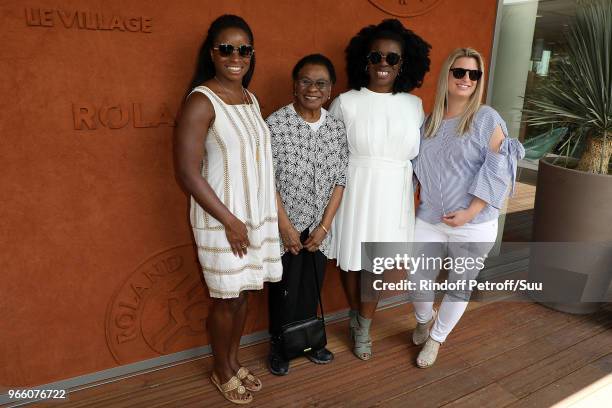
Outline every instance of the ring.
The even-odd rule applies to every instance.
[[[243,243],[242,245],[241,243],[241,248],[245,249],[246,247],[247,249],[248,245]]]

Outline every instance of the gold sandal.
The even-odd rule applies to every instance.
[[[255,392],[262,390],[262,382],[256,377],[245,367],[241,367],[236,374],[237,378],[242,381],[247,380],[252,384],[243,384],[248,391]]]
[[[249,393],[245,387],[241,382],[236,376],[231,377],[229,381],[221,385],[214,372],[209,379],[219,390],[226,399],[231,402],[237,404],[247,404],[253,402],[253,395]],[[236,390],[237,390],[237,396],[230,395],[230,392]],[[246,394],[245,398],[242,397]]]

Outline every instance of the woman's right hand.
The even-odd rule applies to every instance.
[[[225,225],[225,231],[227,239],[231,247],[233,253],[241,258],[247,254],[247,248],[250,244],[248,238],[248,231],[246,226],[244,222],[237,218],[238,217],[233,216],[231,220]]]
[[[300,234],[290,222],[285,225],[279,225],[279,230],[284,247],[293,254],[296,255],[299,253],[302,248],[302,244],[300,240]]]

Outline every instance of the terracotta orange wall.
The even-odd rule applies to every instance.
[[[316,51],[331,57],[341,75],[334,94],[345,89],[343,51],[349,38],[362,26],[392,17],[366,0],[312,1],[233,0],[215,1],[178,0],[173,2],[64,0],[2,1],[1,107],[2,171],[0,176],[2,221],[0,238],[2,277],[0,304],[0,386],[29,386],[60,380],[207,344],[207,335],[203,329],[210,301],[199,276],[187,216],[188,201],[175,182],[171,157],[172,122],[194,68],[195,57],[209,23],[222,12],[242,15],[251,25],[256,37],[257,70],[251,87],[260,98],[265,116],[291,99],[290,70],[299,57]],[[424,14],[401,21],[432,44],[432,70],[419,94],[430,107],[439,63],[454,46],[470,46],[482,50],[488,61],[492,42],[497,0],[472,0],[468,3],[448,0],[422,2],[376,1],[383,8],[394,10],[410,7],[433,6]],[[325,283],[325,301],[329,312],[346,307],[337,272],[331,267]],[[261,292],[251,299],[247,334],[267,328],[265,296]],[[74,11],[94,13],[84,17]]]

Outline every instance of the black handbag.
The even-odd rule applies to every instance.
[[[313,262],[317,294],[321,311],[321,317],[315,316],[311,318],[296,322],[293,322],[282,326],[280,336],[280,347],[285,359],[289,360],[298,357],[311,350],[319,350],[324,348],[327,344],[323,307],[314,253],[310,253]]]

